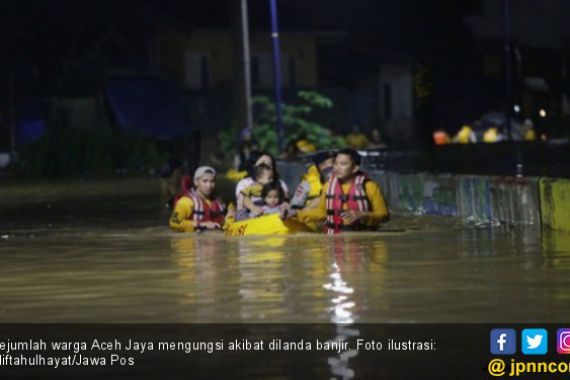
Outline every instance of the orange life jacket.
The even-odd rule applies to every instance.
[[[364,185],[367,178],[363,172],[356,175],[351,184],[348,194],[343,194],[340,181],[334,176],[331,179],[327,188],[326,199],[326,211],[325,232],[328,234],[336,234],[343,230],[359,230],[364,229],[364,226],[358,222],[352,225],[344,225],[341,215],[343,211],[349,210],[366,211],[370,211],[370,203],[365,192]],[[347,209],[342,208],[347,203]]]

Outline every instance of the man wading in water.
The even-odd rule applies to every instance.
[[[344,231],[354,231],[371,230],[389,218],[389,213],[383,196],[378,185],[366,176],[360,169],[361,158],[357,151],[350,149],[342,149],[337,154],[334,161],[333,175],[325,186],[320,198],[319,206],[314,209],[299,211],[295,217],[302,222],[317,221],[325,221],[324,233],[335,234]]]
[[[187,191],[177,200],[174,210],[170,218],[169,223],[171,229],[182,232],[189,232],[207,230],[221,229],[224,223],[226,215],[226,208],[223,202],[216,196],[215,191],[216,172],[213,168],[206,166],[201,166],[195,171],[194,178],[194,188]]]

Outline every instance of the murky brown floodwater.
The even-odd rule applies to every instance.
[[[570,236],[541,236],[538,229],[468,228],[453,220],[434,217],[396,218],[387,226],[395,231],[330,238],[324,235],[308,234],[280,237],[227,238],[219,234],[182,234],[170,232],[165,226],[168,215],[159,208],[156,182],[146,179],[46,184],[0,184],[0,322],[385,322],[566,322],[570,303]]]

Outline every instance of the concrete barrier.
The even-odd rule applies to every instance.
[[[422,202],[422,209],[421,211],[423,214],[434,215],[459,216],[458,203],[458,193],[457,178],[450,176],[421,175],[417,177],[423,181]]]
[[[458,202],[459,214],[466,222],[483,223],[491,222],[493,215],[489,180],[488,177],[476,176],[459,176],[458,181]]]
[[[422,212],[422,198],[423,188],[421,179],[416,176],[410,175],[401,175],[399,176],[389,177],[390,188],[392,192],[392,196],[395,200],[394,209],[397,211],[403,211],[417,214]]]
[[[394,212],[421,214],[458,216],[457,202],[456,179],[451,176],[437,176],[425,174],[411,175],[403,175],[395,173],[390,173],[373,171],[368,173],[372,179],[378,182],[390,209]]]
[[[492,206],[492,217],[494,222],[505,224],[519,224],[538,225],[540,222],[540,208],[538,182],[539,178],[491,177],[490,186]]]
[[[543,226],[550,229],[555,230],[570,231],[570,180],[542,178],[539,183],[541,208],[541,217]]]
[[[397,210],[400,211],[405,211],[398,207],[398,196],[399,194],[397,184],[399,183],[394,181],[394,178],[400,176],[395,173],[389,173],[382,171],[370,171],[366,173],[370,176],[370,178],[379,184],[381,191],[390,210],[393,212]]]

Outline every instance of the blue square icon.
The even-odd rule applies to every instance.
[[[543,329],[523,329],[521,335],[521,349],[523,354],[528,355],[545,355],[548,350],[548,334],[547,330]]]
[[[514,329],[492,329],[490,335],[490,350],[492,354],[497,355],[510,355],[515,354],[516,350],[516,333]]]

